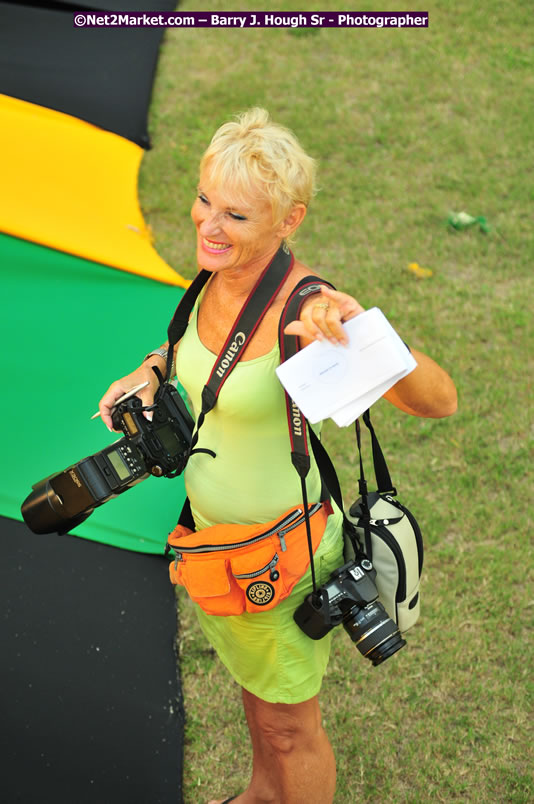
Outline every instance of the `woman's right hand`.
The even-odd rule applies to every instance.
[[[100,401],[99,408],[102,420],[111,432],[113,428],[111,414],[117,400],[135,386],[148,381],[149,385],[136,394],[142,401],[144,405],[151,405],[159,385],[159,381],[151,366],[156,364],[164,376],[166,365],[163,358],[156,356],[152,356],[143,363],[137,370],[112,383]]]

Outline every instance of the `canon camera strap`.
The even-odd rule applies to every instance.
[[[216,359],[211,373],[201,395],[201,409],[192,438],[189,455],[198,442],[198,434],[206,415],[215,405],[222,387],[239,360],[268,309],[280,291],[294,264],[294,258],[287,246],[283,243],[256,282],[235,320],[228,336]],[[168,328],[169,345],[168,350],[166,380],[170,375],[170,368],[175,345],[183,335],[188,324],[190,315],[197,297],[212,273],[204,270],[199,273],[182,298]]]
[[[307,441],[307,432],[309,432],[313,453],[318,466],[322,482],[335,501],[340,510],[343,511],[341,490],[335,469],[324,447],[305,418],[302,412],[286,391],[285,395],[289,434],[291,445],[291,461],[300,477],[311,571],[313,591],[317,595],[317,590],[307,497],[306,478],[310,468],[310,459]],[[300,280],[289,296],[279,321],[279,341],[281,364],[299,351],[299,337],[285,334],[284,330],[289,323],[298,319],[303,305],[312,294],[320,293],[323,285],[335,289],[331,283],[315,276],[307,276]],[[350,531],[350,524],[347,520],[347,526]]]
[[[301,279],[288,297],[280,318],[278,332],[280,352],[280,363],[284,362],[299,351],[299,337],[294,335],[286,335],[284,331],[287,325],[293,321],[298,320],[302,306],[306,302],[310,295],[320,293],[323,285],[333,288],[330,283],[315,276],[309,276]],[[291,448],[291,460],[300,477],[305,477],[309,471],[310,463],[306,430],[307,421],[298,407],[286,391],[285,393],[286,405]]]

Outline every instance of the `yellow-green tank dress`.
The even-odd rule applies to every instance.
[[[277,344],[268,354],[252,360],[240,361],[224,384],[214,409],[208,413],[201,429],[198,447],[209,448],[217,454],[215,459],[204,453],[191,456],[185,472],[185,482],[197,530],[219,523],[251,524],[271,521],[291,507],[302,504],[300,480],[292,464],[284,392],[274,371],[281,361]],[[302,632],[293,620],[293,612],[312,589],[309,569],[288,598],[271,611],[227,617],[207,615],[197,606],[199,620],[204,633],[235,680],[248,691],[268,702],[299,703],[319,693],[330,650],[330,635],[320,640],[312,640]],[[197,334],[197,310],[196,306],[178,352],[177,373],[192,402],[195,417],[199,415],[201,393],[217,357],[203,345]],[[317,581],[324,584],[331,572],[343,563],[342,516],[338,509],[328,519],[326,530],[315,556]],[[320,499],[320,477],[312,455],[312,466],[307,478],[308,500],[312,502]]]

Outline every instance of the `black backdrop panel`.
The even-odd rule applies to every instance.
[[[163,558],[125,551],[70,536],[35,536],[20,522],[0,517],[0,594],[2,598],[0,691],[2,772],[0,786],[2,802],[28,804],[123,804],[179,804],[182,800],[183,711],[174,650],[176,611],[173,589],[168,581],[167,562]]]
[[[146,148],[150,146],[147,128],[148,109],[163,29],[153,28],[74,28],[71,10],[54,10],[4,2],[0,2],[0,92],[27,101],[54,109],[80,118],[125,137]],[[143,3],[146,9],[172,10],[176,3]],[[125,6],[119,2],[113,4],[101,2],[103,6]]]

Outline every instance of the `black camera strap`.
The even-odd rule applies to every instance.
[[[328,453],[300,410],[287,392],[285,392],[287,416],[291,447],[291,460],[300,477],[306,523],[306,529],[313,589],[313,594],[317,595],[317,588],[307,500],[306,478],[310,467],[310,460],[307,439],[308,432],[314,456],[318,466],[323,486],[322,499],[331,494],[339,509],[343,512],[342,496],[337,474]],[[292,321],[298,319],[303,305],[310,295],[320,293],[323,285],[335,289],[332,284],[315,276],[310,276],[302,278],[291,293],[287,300],[279,322],[279,340],[281,363],[290,358],[299,351],[299,337],[285,334],[284,329]],[[352,527],[343,513],[346,528],[350,531]]]
[[[299,351],[299,336],[283,334],[285,327],[291,322],[298,319],[302,306],[310,295],[320,293],[323,285],[333,287],[330,283],[313,276],[309,276],[301,279],[289,296],[280,317],[278,332],[281,364]],[[300,477],[305,477],[309,471],[310,463],[306,432],[306,419],[298,407],[287,393],[285,392],[287,414],[291,447],[291,460]]]
[[[359,456],[360,472],[358,484],[358,488],[361,500],[360,504],[361,512],[364,528],[364,537],[367,554],[371,555],[370,549],[371,541],[370,518],[371,520],[368,498],[368,490],[364,472],[361,444],[361,431],[359,419],[355,419],[355,427],[356,439]]]
[[[197,275],[185,292],[177,307],[167,330],[168,340],[168,348],[166,372],[166,383],[170,379],[174,354],[174,348],[182,337],[188,325],[190,316],[196,300],[204,286],[212,275],[212,273],[206,270],[201,270]]]
[[[263,318],[287,279],[294,263],[294,257],[284,243],[262,273],[243,305],[225,342],[218,355],[209,378],[202,392],[202,413],[206,414],[213,408],[223,385],[245,350]]]
[[[365,424],[370,432],[372,445],[373,463],[378,492],[381,494],[389,494],[393,496],[397,496],[397,491],[392,482],[386,461],[370,418],[370,410],[367,410],[362,417]]]
[[[397,491],[392,482],[386,461],[370,418],[370,409],[363,413],[362,418],[370,433],[372,444],[373,464],[378,493],[382,495],[386,494],[396,496]],[[365,477],[362,455],[361,436],[361,429],[359,419],[355,420],[355,426],[356,440],[359,454],[360,472],[358,484],[360,499],[361,520],[363,524],[366,554],[372,556],[371,541],[371,531],[370,527],[372,523],[369,502],[369,496],[367,484]]]
[[[258,279],[244,303],[216,359],[211,373],[201,395],[201,409],[192,438],[189,454],[191,455],[198,442],[199,431],[208,412],[213,409],[223,385],[235,367],[268,309],[280,291],[294,264],[294,257],[284,242]],[[169,343],[167,361],[167,379],[169,378],[174,348],[186,330],[194,304],[200,292],[212,274],[207,271],[201,271],[183,296],[168,328]]]

